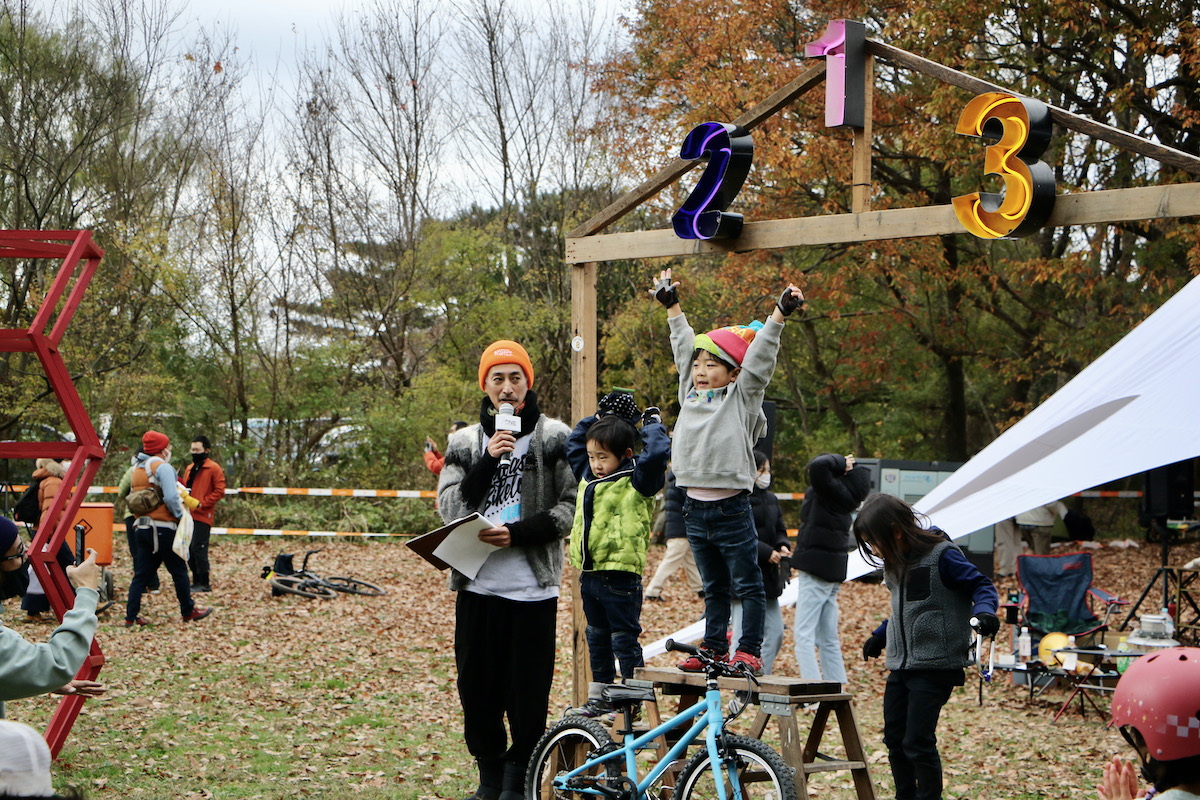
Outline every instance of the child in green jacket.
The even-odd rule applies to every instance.
[[[653,517],[655,495],[663,488],[671,444],[657,408],[648,408],[643,416],[627,392],[614,391],[601,400],[597,414],[583,419],[576,426],[566,444],[567,459],[580,482],[569,550],[571,564],[580,571],[581,600],[587,623],[586,633],[593,676],[586,704],[566,713],[595,718],[613,711],[601,695],[603,687],[616,679],[615,662],[619,662],[622,679],[631,678],[635,669],[643,665],[642,650],[638,642],[643,594],[642,580]],[[635,459],[633,448],[638,436],[636,425],[641,420],[642,453]]]

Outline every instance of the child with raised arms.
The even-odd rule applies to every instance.
[[[754,444],[766,433],[767,423],[761,406],[775,367],[785,317],[803,306],[803,293],[792,283],[783,290],[767,322],[720,328],[696,336],[679,303],[677,283],[668,269],[661,271],[650,293],[667,308],[671,345],[679,376],[679,413],[674,430],[672,466],[678,485],[685,490],[683,512],[686,530],[705,589],[705,633],[701,646],[714,655],[723,656],[730,650],[727,638],[732,599],[742,602],[742,632],[730,662],[744,664],[760,675],[765,596],[758,560],[758,540],[749,500],[757,472],[753,452]],[[687,672],[703,669],[698,658],[689,657],[678,666]]]

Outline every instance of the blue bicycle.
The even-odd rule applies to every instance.
[[[604,726],[592,719],[570,716],[551,727],[535,747],[528,769],[526,787],[527,800],[577,800],[596,797],[605,800],[666,800],[675,768],[692,743],[704,743],[684,764],[674,784],[673,800],[797,800],[794,772],[777,752],[757,739],[728,733],[724,727],[741,713],[741,708],[724,718],[718,677],[746,677],[749,690],[756,681],[747,667],[716,660],[697,647],[668,640],[666,649],[697,656],[705,667],[706,689],[704,699],[651,730],[638,734],[632,727],[633,711],[643,702],[656,700],[653,690],[612,684],[604,689],[604,696],[615,707],[623,744],[614,741]],[[654,746],[654,739],[690,725],[645,776],[639,778],[637,760],[639,753]]]

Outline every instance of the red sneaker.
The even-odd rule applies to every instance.
[[[138,617],[134,620],[125,619],[124,623],[125,627],[144,626],[149,623],[141,617]]]
[[[182,617],[183,621],[186,622],[202,619],[212,613],[212,609],[195,606],[190,613]]]
[[[731,666],[736,666],[742,664],[746,665],[755,676],[761,676],[763,673],[763,667],[761,658],[740,650],[739,649],[729,661]]]
[[[698,656],[693,655],[685,659],[677,665],[680,670],[688,672],[703,672],[705,668],[704,664]],[[716,660],[721,661],[725,660],[725,654],[717,654],[705,648],[701,648],[705,655]]]

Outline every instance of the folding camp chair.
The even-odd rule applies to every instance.
[[[1091,553],[1078,552],[1059,555],[1022,555],[1017,557],[1017,577],[1021,588],[1020,611],[1021,623],[1030,629],[1035,651],[1040,640],[1046,633],[1059,632],[1075,636],[1081,646],[1107,627],[1110,616],[1121,606],[1129,603],[1108,592],[1093,586],[1093,564]],[[1093,610],[1093,603],[1103,604],[1103,617],[1098,616]]]

